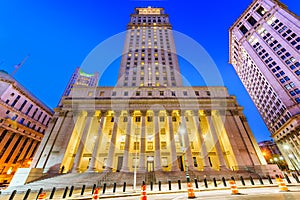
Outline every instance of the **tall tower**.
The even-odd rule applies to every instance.
[[[87,86],[96,87],[98,83],[99,79],[99,73],[90,74],[83,72],[81,68],[77,67],[72,75],[70,80],[63,94],[63,96],[69,96],[72,88],[77,85],[83,86]]]
[[[255,104],[273,137],[292,169],[295,161],[299,166],[300,156],[299,151],[300,139],[299,135],[300,125],[300,24],[300,18],[296,15],[287,9],[288,8],[277,0],[255,0],[230,28],[230,62],[234,67],[237,73]],[[290,160],[292,157],[294,161]]]
[[[130,21],[127,26],[127,32],[121,64],[119,74],[118,86],[165,86],[181,86],[182,84],[175,47],[172,31],[172,27],[169,22],[169,18],[167,14],[164,14],[164,8],[155,8],[149,7],[147,8],[136,8],[134,13],[131,14]]]

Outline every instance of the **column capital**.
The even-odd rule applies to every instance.
[[[121,114],[121,110],[113,110],[113,116],[115,117],[119,117]]]
[[[154,116],[158,116],[160,112],[160,110],[153,110]]]
[[[204,110],[204,114],[207,116],[211,116],[212,112],[211,114],[211,110]]]
[[[147,114],[147,110],[140,110],[142,116],[145,117]]]

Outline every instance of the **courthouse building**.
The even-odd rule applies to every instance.
[[[39,100],[13,78],[4,71],[0,70],[0,75],[0,183],[8,183],[18,168],[29,167],[32,161],[34,155],[45,133],[45,131],[53,115],[53,111]]]
[[[55,109],[55,113],[44,138],[31,166],[34,176],[52,173],[90,173],[115,172],[131,173],[135,171],[139,173],[177,172],[188,170],[194,173],[212,174],[216,172],[234,172],[249,171],[264,174],[273,173],[276,168],[268,166],[255,140],[245,117],[234,96],[230,96],[225,87],[191,87],[183,86],[173,38],[172,29],[168,15],[164,13],[164,8],[136,8],[134,13],[130,15],[130,21],[127,27],[127,32],[117,85],[116,87],[98,87],[80,86],[73,89],[70,95],[62,98],[62,106]]]
[[[255,0],[230,28],[230,62],[234,67],[237,73],[261,115],[273,138],[289,165],[290,169],[300,169],[300,84],[300,17],[291,12],[284,4],[277,0]]]

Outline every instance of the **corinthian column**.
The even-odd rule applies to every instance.
[[[116,140],[118,125],[118,123],[120,112],[114,112],[114,122],[112,134],[109,150],[108,154],[107,163],[105,167],[105,171],[111,172],[113,167],[113,162],[114,156],[116,145]]]
[[[133,113],[129,113],[127,126],[125,142],[124,149],[124,154],[123,158],[122,167],[120,171],[125,172],[129,172],[128,160],[129,156],[130,147],[131,133],[131,127],[132,117]]]
[[[167,113],[168,113],[169,132],[169,136],[171,149],[171,158],[172,166],[171,171],[180,171],[178,164],[176,149],[176,146],[174,137],[174,133],[172,119],[172,111],[168,111]]]
[[[142,173],[146,172],[145,161],[145,155],[146,141],[146,137],[145,139],[146,135],[145,131],[146,129],[146,112],[142,112],[142,117],[141,121],[142,119],[141,134],[141,145],[139,161],[140,161],[139,166],[138,172]]]
[[[160,141],[159,124],[159,118],[158,120],[159,111],[154,111],[154,115],[155,131],[155,171],[160,171],[162,170],[161,163],[160,146]]]
[[[105,113],[101,113],[100,115],[101,115],[98,131],[97,137],[96,138],[94,147],[91,160],[89,165],[88,172],[93,172],[97,171],[97,162],[96,162],[98,158],[99,149],[99,145],[101,140],[102,134],[103,125],[104,123]]]
[[[223,152],[217,135],[212,119],[210,110],[205,112],[206,116],[207,120],[208,120],[208,124],[210,128],[213,140],[214,140],[215,146],[217,153],[219,161],[220,166],[220,170],[222,170],[227,169],[226,164],[224,158]]]
[[[93,116],[95,112],[88,111],[90,112],[87,113],[87,117],[84,129],[82,135],[82,137],[80,139],[76,155],[75,157],[73,166],[72,171],[74,173],[79,171],[80,169],[80,165],[84,148],[90,127]]]
[[[188,134],[190,134],[187,131],[187,127],[185,117],[183,112],[183,115],[181,117],[181,129],[183,130],[179,130],[180,132],[178,133],[182,134],[184,141],[183,141],[184,143],[183,144],[185,149],[185,153],[187,157],[188,164],[189,170],[194,170],[194,168],[192,154],[190,146],[190,142]]]
[[[212,168],[210,166],[208,155],[208,154],[205,142],[203,138],[203,136],[200,125],[199,120],[199,118],[198,111],[194,111],[195,115],[194,116],[194,122],[198,133],[198,137],[201,145],[201,156],[203,160],[203,165],[204,169],[202,170],[207,171],[212,170]]]

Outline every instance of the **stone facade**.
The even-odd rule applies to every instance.
[[[0,183],[8,183],[19,167],[29,167],[35,153],[43,137],[49,122],[53,114],[53,111],[41,102],[9,75],[2,70],[0,73]]]

